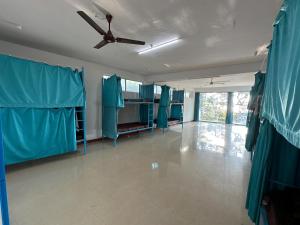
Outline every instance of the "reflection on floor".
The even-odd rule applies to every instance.
[[[10,170],[8,174],[8,188],[12,221],[12,225],[244,225],[251,224],[248,219],[244,207],[245,195],[250,165],[248,153],[244,150],[244,140],[247,128],[240,126],[227,126],[218,124],[200,123],[189,123],[184,125],[183,132],[180,125],[173,127],[163,135],[159,130],[136,137],[126,138],[120,138],[117,146],[113,147],[111,141],[106,141],[89,145],[87,155],[83,157],[79,154],[71,155],[28,165],[24,167]]]

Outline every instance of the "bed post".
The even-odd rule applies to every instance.
[[[10,225],[9,218],[8,204],[7,197],[6,185],[5,170],[4,159],[2,135],[1,122],[1,112],[0,114],[0,201],[1,207],[0,207],[2,218],[1,224],[6,225]]]

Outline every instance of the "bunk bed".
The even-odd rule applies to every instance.
[[[157,117],[156,123],[157,128],[159,128],[163,129],[163,133],[165,128],[168,128],[168,116],[169,112],[170,94],[170,87],[166,85],[162,85],[164,86],[161,86],[161,95],[159,101],[156,102],[159,103]]]
[[[84,154],[86,151],[86,104],[83,71],[74,70],[67,67],[55,66],[5,55],[0,55],[0,65],[1,69],[0,86],[0,112],[2,116],[3,145],[6,165],[19,163],[23,162],[76,151],[77,149],[76,124],[80,123],[80,129],[83,133],[81,137],[84,147]],[[78,122],[78,114],[81,113],[81,120]]]
[[[160,88],[162,89],[160,99],[155,99],[155,103],[159,104],[156,123],[157,124],[157,128],[162,128],[164,133],[165,129],[166,128],[176,125],[181,124],[183,129],[183,123],[184,101],[184,91],[182,90],[174,90],[169,87],[170,86],[165,85]]]
[[[7,198],[6,183],[5,173],[5,169],[4,156],[3,147],[2,142],[3,144],[2,137],[1,118],[1,113],[0,116],[0,209],[1,213],[0,220],[0,224],[5,225],[9,225],[9,214]]]
[[[154,84],[144,85],[140,85],[139,90],[138,98],[124,98],[122,91],[121,82],[121,78],[116,75],[113,75],[107,78],[102,78],[102,135],[108,138],[113,139],[115,145],[117,141],[117,138],[121,135],[139,132],[149,130],[153,131],[154,127],[153,109],[154,109]],[[119,123],[119,116],[120,110],[132,106],[139,106],[139,117],[140,117],[138,122],[124,123]]]
[[[253,159],[247,194],[246,206],[250,219],[257,224],[268,225],[278,224],[285,225],[296,225],[300,224],[300,136],[300,119],[299,115],[300,107],[300,84],[299,75],[300,61],[298,60],[300,56],[300,34],[298,30],[300,18],[300,2],[297,0],[285,0],[279,12],[274,24],[273,33],[273,39],[269,48],[268,63],[263,94],[261,115],[262,121],[255,146]],[[272,219],[274,215],[281,221],[276,223]],[[266,198],[269,198],[273,204],[269,202]],[[282,222],[281,218],[287,218]],[[283,203],[280,199],[284,199]],[[288,212],[284,211],[288,208]]]
[[[171,126],[181,124],[183,129],[183,122],[184,104],[184,90],[173,90],[172,93],[172,99],[170,102],[170,112],[168,120],[168,126]]]

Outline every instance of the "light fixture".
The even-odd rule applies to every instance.
[[[170,68],[170,65],[168,64],[163,64],[165,67]]]
[[[152,44],[150,48],[143,50],[137,53],[140,54],[144,54],[149,52],[152,51],[168,46],[176,43],[180,41],[182,39],[176,38],[178,39],[174,39],[160,44],[152,46]]]

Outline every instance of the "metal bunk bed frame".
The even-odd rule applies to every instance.
[[[5,169],[4,158],[2,140],[1,118],[1,113],[0,115],[0,211],[2,219],[1,224],[5,225],[9,225],[10,224],[9,219],[9,214],[7,196],[6,186]]]
[[[113,121],[114,123],[109,125],[114,127],[115,132],[111,132],[115,134],[110,134],[110,135],[115,137],[110,137],[103,132],[103,136],[106,137],[113,139],[113,145],[116,146],[118,137],[121,135],[133,133],[142,131],[151,130],[153,133],[154,125],[154,117],[153,113],[154,105],[154,84],[149,84],[147,85],[140,85],[139,90],[139,99],[124,99],[124,107],[128,106],[129,105],[146,105],[147,107],[147,120],[146,125],[145,127],[141,127],[120,131],[118,128],[118,119],[119,111],[123,109],[121,108],[115,107],[115,117]],[[102,121],[104,121],[105,116],[107,116],[105,113],[105,107],[102,100]],[[105,78],[102,78],[102,99],[105,94],[104,92]],[[143,88],[147,89],[146,88],[146,87],[150,88],[150,92],[147,93],[152,95],[150,96],[146,96],[148,95],[144,93]],[[104,122],[101,126],[105,126]]]
[[[168,127],[171,126],[172,126],[176,125],[181,124],[182,130],[183,128],[183,122],[184,106],[184,90],[179,91],[177,90],[172,90],[173,94],[172,95],[172,100],[170,100],[170,102],[169,106],[170,108],[169,110],[170,114],[169,112],[168,123]],[[179,121],[178,123],[173,123],[169,122],[169,119],[171,114],[172,106],[179,106],[181,107],[181,111]],[[179,99],[181,98],[177,96],[176,95],[176,99],[174,99],[174,92],[182,92],[182,96],[181,97],[183,99]],[[163,131],[164,133],[164,129],[163,127]]]
[[[86,154],[87,150],[87,136],[86,129],[87,131],[86,112],[86,92],[84,87],[84,94],[85,97],[84,102],[84,106],[82,107],[76,107],[75,109],[76,121],[79,126],[76,133],[76,138],[77,144],[82,143],[83,143],[84,148],[83,150],[83,154]],[[83,86],[85,86],[84,83],[84,68],[82,67],[81,77],[83,84]],[[82,137],[80,140],[79,137],[77,135],[77,133],[82,133]]]

